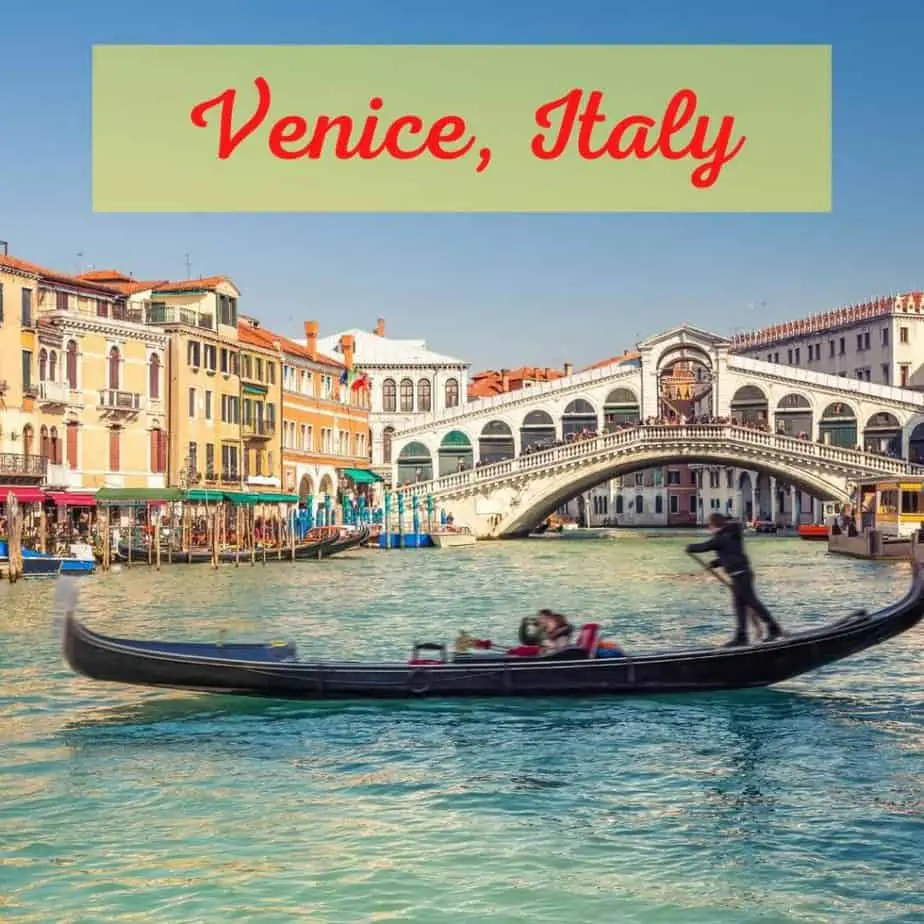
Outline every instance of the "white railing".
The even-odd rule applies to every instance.
[[[632,361],[624,360],[568,376],[485,398],[481,398],[462,403],[455,408],[432,414],[425,420],[401,430],[394,435],[395,440],[432,430],[436,426],[457,424],[463,419],[490,416],[508,408],[537,402],[549,395],[562,395],[583,390],[590,386],[613,380],[618,380],[640,375],[640,368]]]
[[[51,381],[40,381],[38,388],[38,396],[40,401],[49,403],[64,404],[68,403],[70,394],[69,386],[65,382]]]
[[[546,450],[399,488],[398,492],[407,495],[436,495],[503,480],[520,473],[532,472],[563,463],[621,451],[678,447],[714,449],[719,446],[760,449],[793,462],[822,462],[864,477],[885,478],[896,476],[924,477],[924,466],[889,457],[736,426],[707,424],[679,426],[637,426],[562,445]],[[742,455],[743,468],[747,466],[747,455]]]
[[[99,391],[99,406],[108,410],[135,411],[141,410],[143,405],[143,397],[140,393],[111,389],[104,389]]]
[[[853,379],[782,364],[773,363],[749,357],[733,354],[729,356],[728,367],[730,371],[768,376],[818,388],[855,395],[862,395],[878,401],[924,409],[924,394],[912,390]]]

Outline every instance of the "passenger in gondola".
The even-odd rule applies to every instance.
[[[688,545],[686,549],[687,553],[700,553],[714,551],[718,556],[708,567],[713,568],[722,567],[730,578],[736,616],[736,631],[732,639],[727,643],[727,648],[748,645],[747,613],[750,608],[768,628],[764,641],[772,641],[782,635],[782,628],[756,595],[753,586],[753,573],[744,548],[741,522],[730,520],[718,513],[711,513],[708,523],[712,537],[704,542]]]
[[[561,650],[570,646],[573,627],[564,615],[545,609],[539,612],[538,620],[543,630],[543,636],[540,644],[543,654]]]

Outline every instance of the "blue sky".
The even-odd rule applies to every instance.
[[[431,347],[470,359],[476,367],[583,364],[632,346],[637,339],[684,321],[723,333],[863,300],[870,295],[924,288],[924,1],[798,2],[570,0],[566,3],[471,0],[461,3],[355,0],[351,3],[217,2],[86,4],[70,2],[7,3],[0,34],[0,236],[17,256],[70,272],[89,265],[120,268],[141,278],[186,277],[185,253],[191,254],[193,275],[230,274],[243,292],[242,309],[285,333],[298,333],[304,319],[319,319],[323,333],[351,326],[370,327],[385,316],[389,335],[425,338]],[[831,43],[834,48],[834,212],[826,215],[105,215],[90,211],[90,46],[113,43],[509,43]]]

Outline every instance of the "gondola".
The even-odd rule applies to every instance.
[[[673,693],[714,691],[768,686],[814,670],[877,645],[914,627],[924,614],[924,583],[920,566],[915,564],[912,586],[904,599],[875,613],[856,612],[820,628],[785,636],[779,640],[732,648],[704,648],[614,657],[597,657],[598,626],[585,624],[576,646],[550,655],[530,656],[482,651],[450,655],[443,644],[417,644],[407,662],[300,661],[294,641],[264,644],[189,644],[112,638],[92,632],[75,617],[76,603],[64,604],[63,655],[74,671],[95,680],[193,691],[306,700],[484,696],[495,697]]]
[[[325,555],[331,555],[340,553],[355,548],[362,546],[370,539],[371,532],[368,528],[364,527],[357,532],[345,535],[337,538],[333,545],[326,551]]]
[[[339,537],[335,536],[327,536],[316,541],[295,545],[295,560],[309,560],[327,557],[334,553]],[[128,542],[120,542],[116,549],[119,559],[124,562],[147,563],[150,552],[147,545],[135,543],[130,548]],[[173,551],[173,564],[207,564],[212,562],[212,551],[208,549]],[[232,564],[238,561],[248,561],[251,556],[250,550],[242,550],[224,549],[219,552],[219,563]],[[283,547],[281,560],[278,549],[267,550],[266,561],[292,561],[291,547]],[[166,549],[161,550],[161,564],[168,563],[168,554]],[[262,562],[264,553],[260,548],[256,553],[256,557]]]

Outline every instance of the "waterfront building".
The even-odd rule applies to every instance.
[[[241,396],[240,422],[242,443],[243,483],[248,491],[254,493],[269,490],[279,493],[282,486],[282,429],[278,424],[282,400],[283,363],[280,338],[262,328],[257,320],[249,317],[239,317],[237,328],[240,352],[239,369]]]
[[[305,323],[306,346],[285,337],[279,337],[283,365],[282,382],[282,458],[284,489],[289,492],[298,492],[300,503],[336,498],[338,489],[347,494],[355,487],[380,480],[369,472],[370,458],[369,390],[357,374],[354,362],[354,341],[352,335],[343,334],[338,344],[342,362],[321,353],[318,348],[318,325],[315,320]]]
[[[814,315],[798,320],[737,334],[733,339],[732,351],[769,362],[885,385],[924,390],[924,293],[912,293],[883,297],[860,304]]]
[[[379,319],[374,332],[352,329],[313,341],[310,334],[305,345],[330,358],[342,360],[343,334],[352,337],[354,363],[356,371],[367,375],[370,386],[369,424],[371,435],[371,460],[373,470],[390,481],[392,477],[392,438],[396,431],[438,420],[462,406],[467,396],[470,363],[429,349],[424,340],[389,338],[385,336],[385,320]],[[435,473],[432,458],[425,448],[415,456],[414,446],[408,447],[396,466],[398,483],[408,483],[473,465],[474,449],[465,434],[458,433],[440,451],[438,469]]]
[[[554,380],[573,374],[573,367],[571,363],[565,363],[563,370],[535,367],[522,367],[514,369],[487,370],[471,375],[467,390],[468,400],[472,401],[531,387],[537,384]]]

